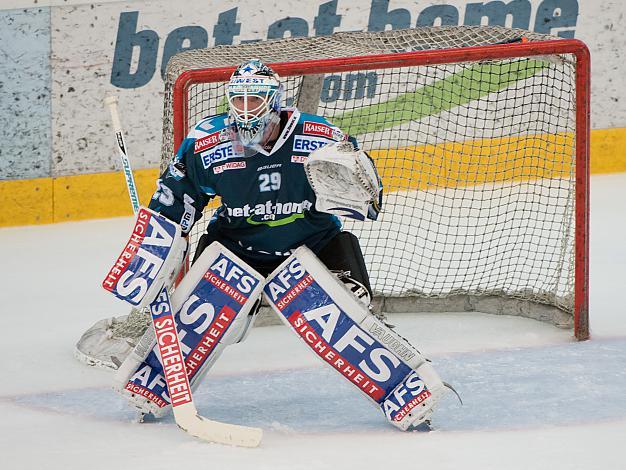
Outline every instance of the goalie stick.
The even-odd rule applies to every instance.
[[[104,99],[104,103],[109,109],[115,134],[118,152],[122,163],[122,167],[126,182],[133,210],[136,215],[139,210],[139,200],[137,191],[132,170],[127,152],[127,149],[117,107],[118,99],[113,96],[109,96]]]
[[[246,447],[257,447],[260,443],[262,436],[262,429],[236,425],[210,420],[199,415],[194,403],[178,335],[166,286],[164,286],[155,300],[151,302],[150,307],[151,317],[157,339],[157,345],[164,367],[164,372],[175,421],[179,428],[191,435],[204,441]],[[135,214],[139,213],[139,199],[128,157],[126,145],[117,108],[117,97],[107,97],[104,101],[105,105],[109,107],[116,137],[116,141],[123,167],[132,206]]]

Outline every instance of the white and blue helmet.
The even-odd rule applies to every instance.
[[[282,92],[282,86],[276,73],[259,59],[252,59],[241,64],[233,73],[227,87],[229,110],[229,117],[237,132],[242,143],[247,146],[255,145],[261,142],[265,130],[270,122],[279,120],[280,104]]]

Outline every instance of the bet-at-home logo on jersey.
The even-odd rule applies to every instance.
[[[254,206],[247,204],[242,207],[226,207],[228,217],[245,217],[247,222],[252,225],[267,225],[271,227],[285,225],[291,223],[300,218],[304,218],[304,211],[309,210],[313,205],[312,201],[306,200],[299,202],[283,202],[272,203],[272,201],[268,201],[264,204],[258,204]]]

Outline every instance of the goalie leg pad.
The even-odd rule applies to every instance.
[[[191,268],[173,294],[171,300],[176,325],[192,390],[197,386],[226,346],[242,341],[253,324],[256,316],[257,302],[261,294],[263,277],[247,265],[231,252],[216,242],[207,248]],[[116,375],[114,388],[129,399],[141,413],[151,413],[156,417],[163,416],[171,407],[163,371],[163,361],[168,367],[168,357],[161,359],[156,343],[154,328],[150,327],[135,349],[121,366]]]
[[[439,377],[432,367],[414,347],[379,320],[338,281],[308,248],[301,247],[269,276],[264,289],[264,296],[282,320],[324,361],[357,387],[375,404],[380,408],[391,423],[401,429],[406,430],[428,419],[445,389]]]

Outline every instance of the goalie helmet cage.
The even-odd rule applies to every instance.
[[[324,37],[286,39],[186,51],[175,55],[167,65],[161,166],[164,170],[189,129],[204,117],[226,111],[225,84],[236,66],[249,58],[260,58],[282,76],[287,102],[303,111],[322,115],[355,138],[375,160],[385,188],[383,210],[377,222],[344,221],[344,227],[360,237],[378,307],[387,312],[434,312],[475,311],[526,316],[573,328],[577,339],[588,339],[589,88],[590,62],[588,49],[583,42],[501,27],[464,26],[422,28],[371,33],[361,32],[339,33]],[[190,236],[192,246],[204,230],[213,204]]]

